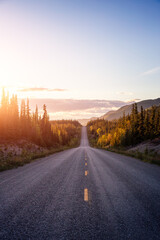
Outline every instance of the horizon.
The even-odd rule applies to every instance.
[[[44,104],[47,108],[47,111],[49,115],[49,119],[50,121],[63,120],[78,120],[82,125],[86,126],[87,120],[96,119],[103,117],[103,115],[105,115],[110,112],[115,112],[120,109],[126,106],[128,106],[137,103],[156,100],[160,99],[160,98],[140,100],[140,99],[128,101],[110,100],[81,99],[47,99],[21,98],[17,98],[18,102],[17,101],[19,112],[20,114],[21,108],[22,100],[24,100],[26,105],[26,110],[27,108],[27,101],[29,104],[30,114],[35,114],[35,110],[38,106],[38,112],[39,116],[43,116],[43,108]],[[3,87],[3,90],[10,103],[12,102],[10,101],[13,96],[18,96],[14,94],[11,96],[9,95],[9,91],[8,94]],[[85,111],[89,112],[87,117],[82,117],[87,115]],[[69,116],[63,113],[67,113],[70,112]],[[83,121],[85,121],[85,125],[83,123]],[[3,101],[3,98],[0,100]],[[1,103],[0,101],[0,105],[1,107]],[[93,111],[94,108],[94,113]]]
[[[159,26],[160,18],[160,1],[156,0],[139,1],[129,2],[125,0],[103,1],[93,1],[89,0],[85,1],[62,0],[56,1],[30,1],[8,0],[0,2],[0,31],[1,35],[0,44],[1,48],[0,63],[1,68],[0,73],[0,88],[4,87],[9,92],[10,96],[17,93],[18,99],[29,98],[33,105],[33,111],[36,100],[39,108],[43,100],[46,105],[50,101],[48,105],[48,111],[51,120],[62,119],[81,119],[93,117],[98,117],[112,110],[116,110],[130,102],[159,98],[160,80],[160,30]],[[52,99],[52,105],[56,104],[60,108],[50,107]]]

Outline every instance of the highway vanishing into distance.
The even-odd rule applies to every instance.
[[[63,239],[90,240],[88,239],[131,240],[160,240],[160,167],[152,164],[142,162],[133,158],[89,147],[86,130],[83,126],[80,147],[64,151],[35,161],[22,167],[6,171],[0,173],[0,239],[37,239]]]

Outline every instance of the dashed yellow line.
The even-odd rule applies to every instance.
[[[84,201],[88,202],[89,200],[89,195],[88,190],[86,187],[84,190]],[[85,166],[87,166],[87,156],[85,152]],[[85,170],[85,176],[89,175],[88,174],[88,170]]]
[[[86,187],[84,190],[84,201],[88,202],[88,189]]]

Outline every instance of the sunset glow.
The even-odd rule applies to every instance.
[[[132,2],[124,1],[103,1],[98,2],[89,0],[84,5],[78,1],[66,1],[62,0],[58,1],[26,1],[0,1],[0,81],[0,88],[5,87],[10,94],[15,93],[19,99],[25,98],[38,99],[72,99],[83,100],[87,99],[94,100],[119,100],[125,103],[132,100],[140,100],[159,97],[160,80],[160,30],[159,26],[160,18],[160,3],[157,1],[142,1],[140,5],[137,1]],[[78,106],[74,113],[60,111],[60,112],[50,112],[51,118],[70,118],[81,117],[100,116],[106,112],[106,106],[102,112],[102,105],[98,111],[91,110],[79,111]],[[109,110],[115,109],[112,105]],[[147,18],[150,11],[151,17]],[[21,89],[31,89],[27,91]],[[55,88],[55,92],[50,90]],[[133,8],[136,16],[133,13]]]

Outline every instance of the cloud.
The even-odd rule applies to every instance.
[[[17,91],[22,92],[29,92],[42,91],[55,92],[55,91],[58,92],[67,91],[67,89],[62,89],[58,88],[54,89],[46,88],[40,88],[34,87],[36,88],[26,88],[20,89]]]
[[[125,102],[131,104],[141,100],[142,99],[137,99],[139,98],[135,99],[132,99]]]
[[[61,118],[68,119],[88,118],[93,117],[99,117],[104,114],[111,110],[115,110],[122,106],[126,105],[126,102],[117,100],[88,100],[68,99],[30,99],[30,106],[32,110],[34,110],[37,103],[39,110],[39,112],[42,113],[42,108],[43,104],[46,104],[48,113],[49,113],[50,117],[50,119],[63,119]]]
[[[85,110],[85,111],[89,110],[104,111],[109,110],[114,107],[115,108],[117,108],[122,106],[127,103],[123,101],[113,100],[86,100],[68,99],[30,99],[30,104],[33,105],[37,104],[42,106],[45,103],[47,105],[48,111],[59,112],[78,111]]]
[[[156,72],[160,71],[160,66],[155,68],[154,68],[147,71],[141,74],[141,76],[144,76],[156,73]]]
[[[121,95],[130,96],[134,94],[131,92],[117,92],[118,95]]]

